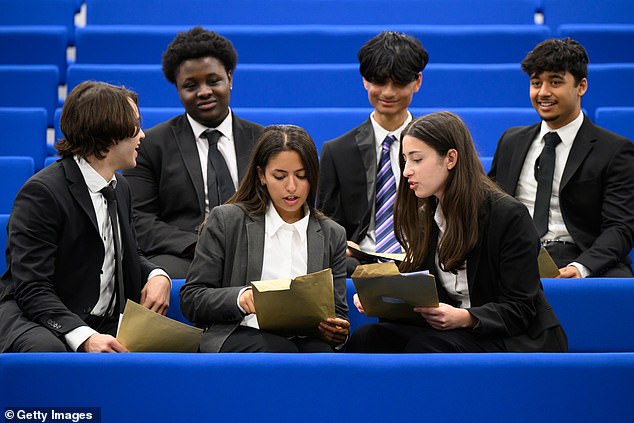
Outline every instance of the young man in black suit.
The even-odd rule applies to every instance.
[[[371,252],[396,252],[401,250],[393,235],[392,217],[393,195],[377,207],[377,193],[383,184],[377,184],[377,178],[392,185],[394,195],[396,185],[400,179],[399,162],[400,133],[413,118],[408,109],[414,94],[419,90],[422,80],[422,71],[428,63],[428,54],[418,40],[405,34],[388,31],[384,31],[371,39],[359,50],[358,57],[363,84],[368,93],[368,99],[374,110],[364,123],[339,137],[324,144],[321,151],[320,180],[317,207],[346,229],[348,240],[360,246],[361,250]],[[377,237],[377,211],[382,208],[386,211],[383,223],[385,238]],[[348,254],[347,272],[349,276],[359,262]]]
[[[628,255],[634,244],[634,146],[630,140],[595,125],[581,111],[582,98],[588,88],[588,57],[584,47],[573,39],[548,39],[535,47],[522,62],[522,69],[530,76],[530,99],[542,121],[532,126],[510,128],[501,135],[489,175],[506,191],[526,205],[532,215],[542,242],[560,268],[560,277],[633,277]]]
[[[144,142],[140,148],[137,167],[124,172],[132,189],[136,229],[141,250],[150,260],[166,269],[173,278],[184,278],[192,260],[199,228],[211,209],[227,200],[235,190],[245,171],[251,150],[262,129],[260,125],[240,119],[229,108],[233,74],[237,61],[237,55],[230,41],[215,33],[196,26],[187,32],[178,34],[163,54],[163,72],[168,81],[174,84],[186,112],[148,130]]]
[[[135,166],[138,145],[145,135],[140,128],[136,94],[123,88],[88,80],[76,86],[65,101],[61,118],[61,129],[65,137],[56,147],[62,158],[30,178],[17,194],[8,224],[7,269],[0,286],[0,351],[23,352],[56,352],[60,351],[123,352],[127,349],[114,338],[119,316],[127,298],[138,302],[152,310],[165,315],[169,302],[171,283],[166,273],[148,261],[138,253],[132,219],[130,191],[126,181],[115,171]]]

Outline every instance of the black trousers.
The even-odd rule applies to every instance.
[[[346,352],[359,353],[427,353],[480,352],[505,352],[506,349],[502,340],[490,339],[481,339],[472,331],[464,329],[459,329],[443,331],[434,329],[430,327],[418,326],[389,322],[380,322],[373,324],[367,324],[355,330],[346,346]]]
[[[546,246],[546,249],[553,259],[553,260],[559,268],[563,268],[575,260],[581,254],[581,250],[574,244],[553,243]],[[616,266],[599,275],[593,275],[593,277],[631,278],[634,277],[631,267],[623,263],[618,263]]]
[[[293,337],[289,338],[246,326],[239,326],[225,341],[220,352],[253,352],[312,353],[334,352],[333,347],[324,341],[316,338],[306,337]]]

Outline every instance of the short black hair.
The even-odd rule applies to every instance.
[[[522,70],[530,76],[539,75],[545,71],[560,72],[570,72],[575,79],[577,86],[582,79],[587,77],[589,59],[585,48],[578,42],[571,38],[558,39],[552,38],[541,42],[531,51],[527,55],[521,63]]]
[[[411,36],[401,33],[390,31],[384,31],[371,39],[362,46],[358,53],[358,59],[360,66],[360,72],[364,79],[372,83],[384,83],[389,79],[401,85],[406,85],[417,79],[418,75],[428,63],[429,55],[419,40]]]
[[[233,73],[237,63],[237,53],[232,44],[228,39],[214,32],[205,29],[199,26],[197,26],[186,32],[180,32],[168,46],[162,57],[162,70],[167,80],[173,84],[176,83],[176,74],[182,62],[192,59],[196,59],[204,57],[214,57],[222,63],[228,75]]]

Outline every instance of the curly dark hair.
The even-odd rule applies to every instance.
[[[167,80],[173,84],[176,84],[176,75],[182,62],[192,59],[196,59],[204,57],[213,57],[220,61],[224,66],[227,74],[232,74],[237,64],[237,53],[232,44],[228,39],[214,32],[206,30],[199,25],[186,32],[180,32],[168,46],[162,57],[162,70]]]
[[[429,55],[418,39],[402,33],[390,31],[384,31],[371,39],[362,46],[358,53],[358,59],[360,66],[360,73],[368,82],[382,84],[391,78],[396,84],[406,85],[417,79],[418,75],[426,66],[429,59]]]
[[[522,70],[531,77],[539,75],[545,71],[558,72],[569,72],[574,78],[577,86],[582,79],[587,77],[589,59],[585,48],[578,42],[571,38],[557,39],[553,38],[544,41],[540,43],[531,51],[527,55],[521,63]]]

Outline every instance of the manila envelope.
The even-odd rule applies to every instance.
[[[335,312],[333,286],[333,278],[331,269],[326,269],[318,272],[290,279],[284,279],[257,281],[252,282],[253,295],[258,323],[261,329],[287,336],[300,335],[318,335],[318,324],[330,317],[335,317]]]
[[[347,247],[353,256],[359,260],[370,261],[387,260],[400,262],[404,260],[405,256],[405,253],[377,253],[365,252],[359,249],[349,243]]]
[[[538,257],[538,264],[539,268],[540,278],[553,278],[559,275],[559,269],[546,249],[542,247],[540,250]]]
[[[439,303],[434,275],[419,272],[400,274],[394,262],[362,265],[358,266],[352,276],[353,283],[367,316],[391,319],[402,319],[421,318],[420,314],[414,312],[413,308],[417,306],[437,307]]]
[[[128,299],[125,308],[117,336],[118,341],[130,351],[135,352],[198,352],[202,330],[171,319],[150,310]]]

